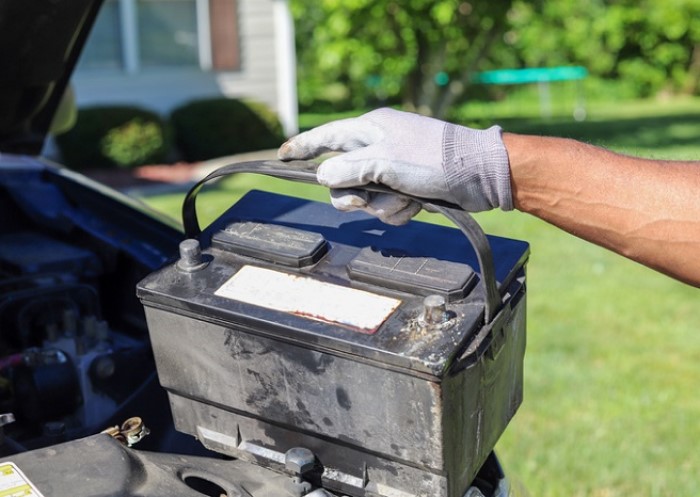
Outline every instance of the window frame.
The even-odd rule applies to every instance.
[[[210,22],[209,0],[172,0],[176,1],[191,1],[195,2],[196,18],[195,27],[196,31],[198,50],[197,58],[198,64],[192,65],[174,66],[164,65],[160,66],[152,65],[144,68],[141,61],[140,39],[139,35],[138,0],[106,0],[106,2],[116,2],[118,6],[119,27],[120,39],[116,42],[121,44],[121,67],[115,71],[131,75],[147,72],[165,70],[184,70],[197,68],[201,71],[207,72],[213,70],[211,29]],[[83,68],[80,72],[112,72],[112,69],[95,69]]]

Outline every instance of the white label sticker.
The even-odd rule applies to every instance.
[[[0,462],[0,497],[44,497],[14,463],[10,462]]]
[[[317,320],[334,323],[355,328],[364,333],[374,333],[385,320],[391,315],[401,302],[400,300],[364,291],[323,282],[310,278],[252,266],[244,266],[216,291],[215,295],[279,311],[286,312]]]

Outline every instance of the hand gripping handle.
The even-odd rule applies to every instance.
[[[488,240],[478,223],[467,213],[458,206],[441,200],[426,199],[395,191],[383,185],[369,184],[361,187],[367,191],[390,193],[403,196],[418,202],[427,210],[439,212],[454,223],[467,238],[475,251],[480,268],[482,284],[484,289],[485,323],[490,323],[500,308],[501,299],[496,280],[492,254]],[[237,163],[226,165],[214,171],[198,182],[188,191],[183,202],[182,212],[183,224],[187,238],[196,238],[201,232],[196,212],[196,196],[204,185],[212,179],[240,173],[253,173],[313,184],[317,184],[316,171],[318,164],[308,161],[291,161],[287,162],[272,160],[268,161],[254,161]]]

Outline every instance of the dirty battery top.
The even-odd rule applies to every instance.
[[[316,349],[355,357],[420,375],[441,376],[457,354],[461,352],[483,322],[484,303],[476,256],[468,241],[457,229],[415,222],[400,227],[389,226],[362,213],[341,213],[324,204],[252,190],[200,235],[206,267],[199,271],[183,271],[171,266],[141,282],[139,296],[151,305],[164,306],[218,322],[235,323],[256,333],[296,343],[306,343]],[[528,243],[495,237],[489,237],[495,264],[495,273],[501,293],[506,294],[510,285],[515,284],[528,256]],[[430,295],[441,296],[451,317],[445,325],[423,326],[421,320],[425,312],[424,298]]]

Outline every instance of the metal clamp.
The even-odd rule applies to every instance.
[[[115,425],[104,430],[100,433],[106,434],[117,440],[126,446],[130,447],[134,445],[150,434],[150,430],[145,425],[140,417],[134,417],[127,419],[121,426]]]
[[[491,249],[485,234],[473,217],[456,205],[441,200],[421,198],[393,190],[383,185],[371,184],[361,187],[367,191],[397,194],[418,202],[427,210],[440,213],[454,223],[462,232],[475,250],[481,273],[482,284],[484,289],[485,323],[490,323],[497,313],[502,302],[495,276],[495,271]],[[230,164],[217,169],[198,182],[188,191],[183,202],[182,215],[184,229],[187,238],[196,238],[201,232],[196,211],[196,196],[206,183],[216,178],[241,173],[254,173],[306,183],[317,184],[316,171],[318,164],[310,161],[291,161],[287,162],[270,160],[271,161],[254,161]]]

